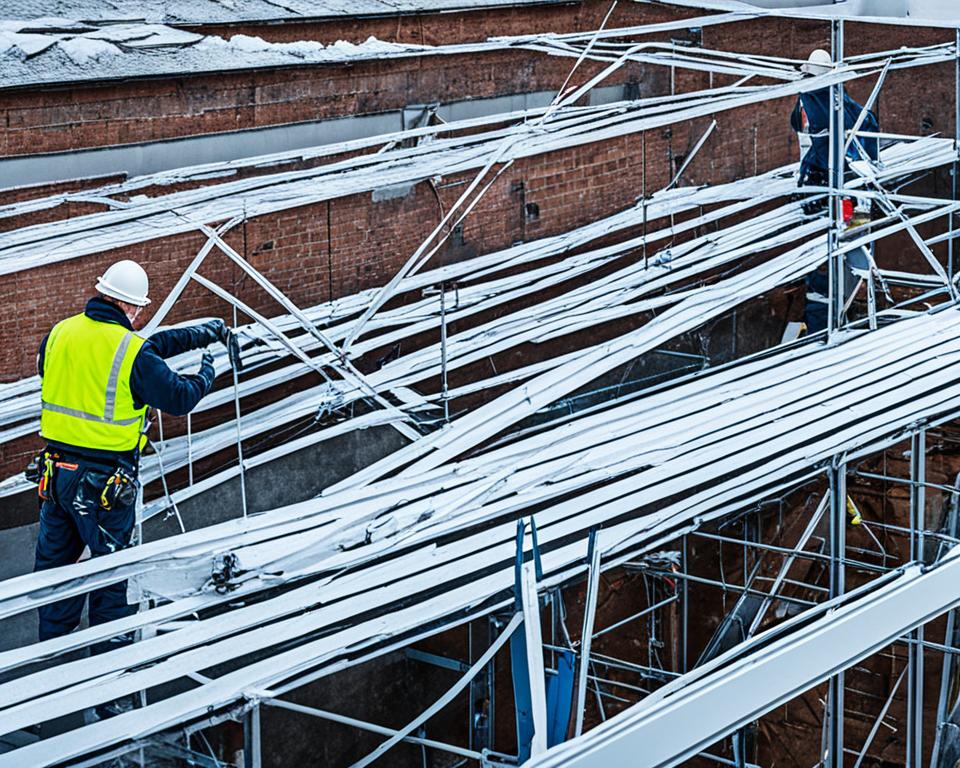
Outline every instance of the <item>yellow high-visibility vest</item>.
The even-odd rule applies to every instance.
[[[138,446],[147,406],[136,408],[129,383],[134,361],[145,340],[118,324],[95,321],[82,313],[59,322],[49,334],[44,353],[42,388],[41,436],[48,440],[83,448],[122,452],[130,451]]]

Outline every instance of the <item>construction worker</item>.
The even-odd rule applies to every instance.
[[[829,134],[831,118],[830,87],[825,87],[817,90],[801,93],[791,115],[791,127],[797,132],[802,154],[797,186],[827,186],[829,182]],[[806,301],[803,321],[807,335],[826,329],[828,317],[828,276],[824,266],[806,276]],[[830,54],[822,49],[815,49],[800,68],[807,76],[817,76],[825,74],[834,68]],[[864,109],[844,89],[844,130],[853,130]],[[804,214],[813,215],[826,211],[828,198],[823,194],[806,198],[803,206]],[[879,144],[877,137],[858,137],[856,142],[870,160],[877,160]],[[879,131],[877,117],[872,111],[867,111],[859,130],[873,132]],[[856,144],[852,141],[844,159],[844,178],[848,175],[848,160],[862,157]],[[851,219],[854,213],[852,200],[844,200],[843,213],[845,223]]]
[[[801,160],[797,186],[828,186],[829,167],[830,87],[825,87],[817,90],[801,93],[791,115],[791,127],[797,132],[803,154]],[[834,67],[829,53],[821,49],[815,49],[800,69],[809,76],[825,75]],[[844,91],[844,130],[852,130],[864,109]],[[858,137],[857,142],[871,160],[878,160],[878,139],[874,137]],[[804,204],[804,210],[809,216],[826,208],[826,197],[820,196]],[[877,116],[871,111],[867,111],[859,131],[878,132]],[[862,158],[858,149],[852,142],[845,157],[856,159]]]
[[[98,295],[89,300],[83,313],[59,321],[39,345],[38,372],[42,379],[41,434],[47,445],[28,470],[28,477],[37,482],[41,502],[35,571],[76,563],[86,546],[94,558],[129,546],[134,525],[139,455],[145,441],[147,406],[175,415],[187,415],[212,388],[215,374],[212,355],[205,351],[198,373],[181,376],[169,368],[163,359],[219,341],[235,352],[236,342],[222,320],[159,332],[145,339],[135,333],[142,308],[148,304],[148,275],[136,262],[125,260],[111,265],[95,284]],[[79,595],[39,608],[39,640],[66,635],[78,627],[86,595]],[[95,625],[129,616],[137,610],[127,603],[125,581],[89,593],[89,624]],[[132,641],[132,635],[123,634],[94,648],[95,653]]]

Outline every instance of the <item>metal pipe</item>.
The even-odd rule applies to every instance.
[[[244,745],[243,756],[244,768],[262,768],[261,738],[260,707],[258,703],[247,712],[243,720],[243,727]]]
[[[188,475],[188,485],[191,486],[194,484],[193,459],[192,428],[192,416],[189,412],[186,417],[186,423],[187,453]]]
[[[236,367],[231,362],[236,428],[237,451],[239,468],[240,489],[242,506],[242,514],[245,519],[248,515],[248,509],[245,476],[245,469],[242,444],[242,432],[238,374]],[[236,305],[233,304],[233,331],[235,332],[238,326]]]
[[[667,680],[681,676],[682,673],[663,669],[655,668],[627,661],[591,650],[590,663],[593,667],[598,665],[636,673],[644,677],[659,680]],[[571,652],[580,657],[576,649],[562,646],[544,643],[545,649],[557,652]],[[589,675],[588,679],[593,679],[594,675]]]
[[[878,96],[884,82],[892,60],[888,58],[881,71],[868,99],[863,106],[859,115],[852,129],[849,137],[844,144],[844,156],[856,139],[859,131],[867,114],[871,109]]]
[[[826,587],[821,587],[817,585],[813,585],[796,579],[784,578],[783,583],[801,588],[810,590],[829,595],[830,589]],[[756,575],[753,580],[760,582],[773,582],[776,586],[777,579],[774,577]]]
[[[943,737],[943,732],[950,702],[951,683],[954,676],[954,661],[953,654],[960,651],[946,644],[956,643],[956,627],[957,611],[952,609],[948,614],[944,634],[944,642],[945,654],[942,661],[941,681],[937,709],[937,716],[934,743],[930,763],[931,768],[935,768],[938,764]],[[956,533],[958,524],[958,497],[955,489],[949,500],[949,509],[946,526],[948,531]],[[960,472],[955,479],[955,488],[960,490]],[[960,46],[958,46],[958,55],[960,55]],[[960,27],[957,34],[960,36]]]
[[[735,585],[688,574],[684,575],[673,572],[659,571],[647,569],[648,574],[667,576],[671,578],[688,580],[694,583],[698,583],[716,587],[737,594],[745,593],[761,597],[766,597],[770,593],[750,588],[745,588]],[[793,597],[778,595],[772,599],[779,601],[810,607],[819,605],[815,602]],[[805,585],[813,589],[817,588],[810,585]]]
[[[263,699],[262,704],[313,716],[353,727],[386,736],[394,736],[398,731],[335,713],[273,698]],[[482,760],[482,754],[475,751],[433,740],[414,736],[405,736],[402,741],[451,753],[460,756],[478,760]]]
[[[846,463],[835,460],[829,471],[830,519],[830,595],[832,599],[842,596],[845,591],[845,570],[842,562],[845,550],[846,500]],[[845,674],[842,670],[830,678],[825,712],[827,731],[826,753],[833,768],[843,768],[844,742],[844,688]]]
[[[924,628],[920,625],[910,633],[907,673],[908,677],[906,768],[921,768],[922,760],[924,677]],[[926,430],[921,428],[911,436],[910,474],[912,482],[910,488],[910,529],[911,557],[916,563],[924,560],[924,540],[923,529],[925,513],[925,472]]]
[[[907,527],[899,526],[888,523],[881,523],[877,521],[871,521],[870,526],[897,532],[898,533],[909,534],[911,529]],[[926,530],[923,537],[941,540],[955,544],[960,544],[960,539],[949,535],[934,531]]]
[[[502,646],[506,643],[523,620],[523,614],[517,613],[512,618],[496,640],[480,657],[462,677],[425,711],[401,729],[394,732],[388,739],[367,755],[353,764],[352,768],[363,768],[376,760],[393,746],[408,736],[421,725],[426,722],[438,711],[457,696],[469,683],[472,678],[492,659]]]
[[[725,766],[731,766],[735,768],[738,764],[732,760],[718,756],[705,752],[700,752],[697,756],[711,760]],[[758,766],[751,764],[746,764],[747,768],[758,768]]]
[[[922,646],[926,650],[930,650],[945,654],[951,657],[954,655],[960,655],[960,648],[953,647],[927,640],[920,642],[907,636],[906,638],[900,638],[896,641],[907,646],[916,645]]]
[[[674,177],[663,191],[670,190],[678,183],[682,175],[692,160],[693,160],[718,124],[715,118],[702,135],[684,161]]]
[[[682,596],[681,631],[681,670],[685,673],[689,670],[688,661],[688,629],[689,607],[689,584],[687,580],[683,578],[681,589]],[[681,559],[682,572],[685,577],[688,573],[688,538],[685,533],[682,538]]]
[[[676,594],[619,621],[614,624],[609,626],[598,632],[594,633],[592,639],[595,639],[653,611],[679,600],[679,595]]]
[[[582,632],[581,637],[581,652],[578,673],[576,714],[574,737],[578,737],[582,734],[586,696],[587,677],[589,666],[590,652],[601,571],[600,566],[600,548],[598,544],[598,534],[596,530],[591,530],[588,543],[588,551],[589,571]]]
[[[916,481],[912,479],[900,478],[879,474],[856,470],[851,473],[865,478],[876,479],[895,482],[911,485],[915,485],[919,484],[925,487],[940,490],[951,494],[956,493],[956,487],[930,482],[925,480],[921,481]]]
[[[659,679],[667,679],[681,676],[681,673],[674,672],[667,670],[654,668],[626,661],[607,655],[598,653],[594,651],[591,655],[591,663],[635,672],[643,676]]]
[[[954,157],[951,167],[951,191],[952,201],[957,202],[958,184],[957,179],[958,167],[957,158],[960,154],[960,26],[955,30],[955,108]],[[952,236],[948,241],[948,275],[951,282],[953,281],[954,267],[954,239]],[[949,215],[949,232],[954,232],[955,213],[952,209]]]
[[[902,671],[897,681],[885,702],[869,733],[859,754],[853,768],[859,768],[860,765],[870,745],[875,737],[903,679],[904,672]]]
[[[843,325],[844,278],[845,257],[839,250],[839,238],[842,221],[842,203],[841,192],[843,185],[844,159],[843,150],[844,123],[843,102],[843,84],[838,82],[830,86],[830,107],[828,180],[829,196],[828,265],[829,269],[828,338],[832,337]],[[831,19],[831,45],[834,68],[841,66],[843,59],[843,19]]]
[[[772,600],[773,596],[777,594],[789,571],[796,559],[798,552],[804,548],[816,529],[823,515],[827,505],[826,495],[821,501],[806,528],[801,535],[792,553],[786,558],[770,590],[771,596],[764,599],[745,635],[749,638],[753,636],[762,622]]]

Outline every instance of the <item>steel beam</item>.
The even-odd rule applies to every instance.
[[[924,627],[920,626],[912,631],[907,649],[908,657],[907,675],[908,679],[906,763],[906,768],[921,768],[923,752],[924,651]],[[919,429],[911,438],[910,470],[911,474],[910,497],[910,528],[911,558],[913,562],[922,563],[924,559],[925,487],[926,429]]]
[[[829,293],[828,314],[828,332],[831,336],[843,326],[844,274],[845,258],[839,250],[839,241],[842,222],[842,194],[844,167],[844,134],[843,83],[837,82],[830,86],[829,166],[828,170],[829,182],[829,213],[830,225],[828,235]],[[834,67],[841,66],[843,59],[843,19],[831,19],[831,44]]]
[[[243,731],[244,747],[243,752],[244,768],[261,768],[262,764],[261,749],[261,736],[260,707],[257,703],[245,715],[243,721]]]
[[[534,730],[531,745],[531,756],[537,756],[547,750],[547,717],[542,635],[540,621],[540,609],[537,590],[536,568],[533,560],[523,563],[522,572],[522,603],[526,644],[532,716]]]
[[[598,533],[594,529],[590,534],[588,548],[589,571],[587,589],[584,606],[584,617],[581,637],[580,664],[578,671],[576,713],[574,737],[579,737],[582,733],[586,698],[587,678],[590,660],[590,653],[598,592],[601,573],[600,566],[600,549],[597,543]]]
[[[830,547],[830,598],[835,599],[841,597],[845,592],[845,570],[844,566],[846,513],[846,463],[836,461],[829,471],[830,497],[829,543]],[[844,673],[841,669],[830,679],[825,711],[826,739],[826,763],[835,768],[843,768],[844,762]]]

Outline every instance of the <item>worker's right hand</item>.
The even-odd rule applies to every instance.
[[[200,369],[197,374],[204,379],[206,383],[206,391],[209,392],[212,387],[216,375],[214,365],[214,356],[208,352],[204,352],[202,356]]]
[[[239,342],[236,336],[221,318],[206,322],[201,326],[208,335],[209,340],[208,343],[212,343],[218,341],[224,344],[228,353],[231,366],[239,373],[243,367],[240,351]]]

